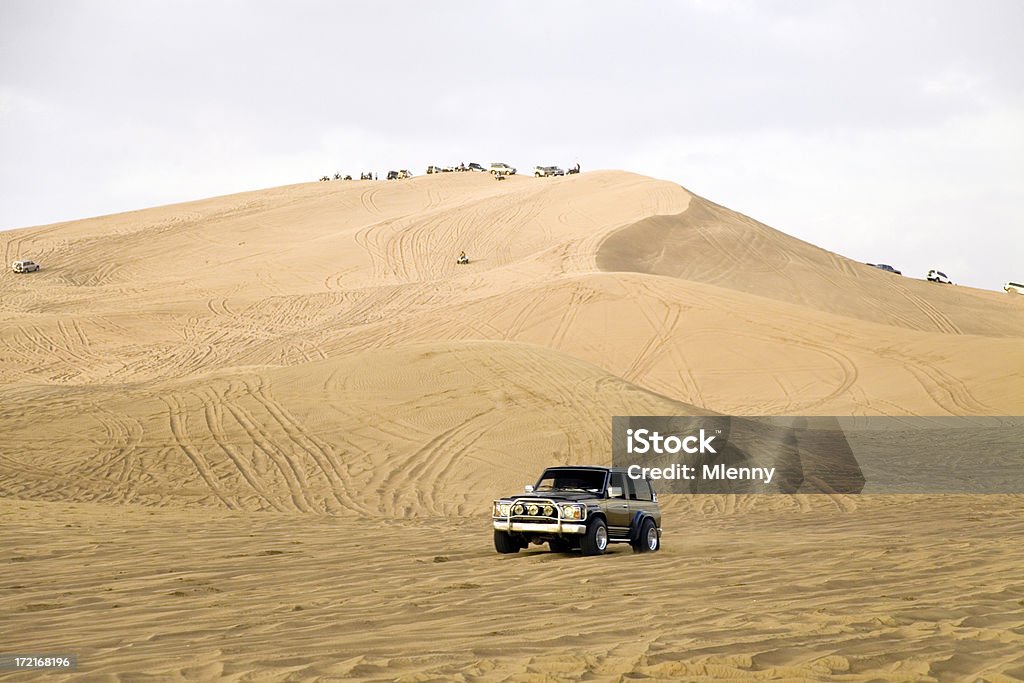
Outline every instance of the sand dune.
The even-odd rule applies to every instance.
[[[792,237],[704,199],[695,197],[686,211],[674,216],[653,216],[620,229],[603,242],[597,262],[604,270],[641,272],[706,283],[800,305],[835,314],[897,327],[951,334],[1016,337],[1024,334],[1019,303],[1001,293],[962,287],[940,286],[923,280],[895,275],[855,262]]]
[[[310,512],[391,517],[434,515],[477,515],[488,507],[494,491],[521,487],[525,476],[551,463],[606,462],[610,452],[609,421],[616,414],[701,414],[698,408],[648,392],[577,359],[540,347],[498,341],[415,345],[280,368],[222,371],[196,378],[116,388],[101,386],[80,389],[73,395],[78,418],[69,420],[66,391],[37,394],[31,403],[12,394],[5,426],[7,452],[0,484],[9,495],[23,499],[72,500],[289,512]],[[39,433],[46,433],[47,458],[40,457]]]
[[[764,677],[834,680],[936,680],[1022,676],[1019,563],[1020,504],[1015,497],[720,496],[668,498],[666,551],[653,560],[620,553],[593,562],[542,554],[500,559],[489,549],[488,501],[529,481],[547,464],[608,462],[610,417],[617,414],[998,415],[1024,411],[1024,304],[1004,294],[898,278],[788,236],[666,182],[610,170],[554,179],[447,174],[401,181],[309,183],[0,234],[3,259],[36,258],[45,269],[33,275],[0,274],[0,515],[17,541],[0,555],[0,609],[15,616],[0,626],[6,650],[73,650],[96,678],[311,678],[534,680],[642,675],[659,680]],[[459,267],[454,258],[464,248],[473,262]]]

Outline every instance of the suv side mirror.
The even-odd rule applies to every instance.
[[[525,485],[524,488],[524,492],[527,493],[533,493],[535,489],[533,485]]]
[[[608,486],[608,494],[609,498],[624,498],[623,488],[616,486]]]

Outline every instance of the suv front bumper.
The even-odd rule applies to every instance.
[[[492,518],[492,523],[495,530],[511,532],[526,532],[557,535],[562,534],[584,534],[586,530],[586,525],[582,523],[556,521],[544,522],[538,522],[516,521],[509,518]]]

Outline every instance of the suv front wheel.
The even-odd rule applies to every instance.
[[[497,530],[494,531],[494,543],[496,551],[503,554],[518,553],[522,546],[517,538],[508,532]]]
[[[594,518],[588,525],[587,530],[581,539],[581,544],[582,554],[586,556],[600,555],[604,553],[607,548],[608,540],[607,526],[603,520],[599,518]]]

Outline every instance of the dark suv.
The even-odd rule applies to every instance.
[[[609,543],[629,543],[636,552],[651,552],[660,549],[661,527],[661,514],[656,495],[647,480],[630,478],[624,468],[581,466],[547,468],[535,485],[525,487],[525,494],[494,500],[492,518],[495,548],[500,553],[515,553],[529,545],[547,543],[553,552],[567,552],[579,549],[585,555],[599,555],[604,553]]]

